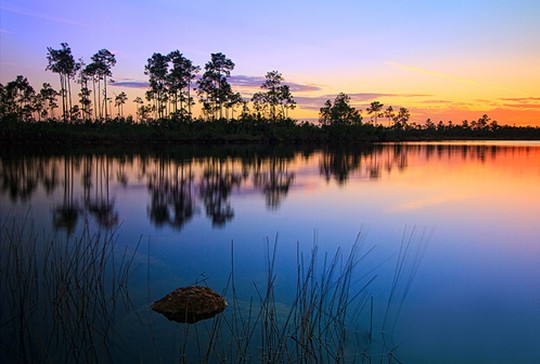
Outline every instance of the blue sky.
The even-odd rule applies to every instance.
[[[5,83],[19,74],[25,75],[36,88],[45,81],[58,85],[55,75],[45,71],[47,46],[57,47],[67,41],[76,57],[88,60],[98,49],[106,48],[116,54],[117,64],[113,70],[113,78],[120,82],[145,82],[144,65],[153,52],[167,53],[176,49],[202,67],[214,52],[223,52],[237,64],[233,75],[258,82],[268,70],[281,71],[286,80],[298,86],[295,94],[300,104],[294,115],[299,118],[317,118],[317,110],[327,98],[333,98],[339,91],[351,94],[356,107],[363,108],[376,99],[387,105],[408,107],[419,123],[427,118],[458,121],[480,117],[484,112],[504,123],[540,123],[540,2],[536,0],[496,1],[282,1],[196,1],[165,0],[143,1],[72,1],[2,0],[0,7],[0,82]],[[131,99],[145,92],[139,88],[116,86],[117,92],[126,91]]]

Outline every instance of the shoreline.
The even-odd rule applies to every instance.
[[[500,126],[495,129],[489,128],[469,129],[458,126],[439,128],[396,128],[370,124],[343,124],[319,125],[287,119],[278,121],[256,120],[238,121],[234,120],[200,121],[168,120],[146,123],[131,123],[124,120],[113,120],[103,123],[84,122],[68,123],[55,121],[25,122],[9,120],[0,120],[0,141],[4,146],[31,145],[59,145],[64,146],[93,145],[117,145],[134,146],[160,144],[175,145],[232,145],[253,144],[264,145],[287,144],[299,145],[304,144],[312,145],[367,144],[386,142],[429,142],[457,140],[462,141],[487,140],[540,140],[540,127],[530,127]]]

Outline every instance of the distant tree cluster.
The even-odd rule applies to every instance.
[[[112,102],[107,93],[107,77],[111,83],[112,72],[111,69],[116,63],[115,55],[106,49],[103,49],[91,56],[91,63],[87,65],[84,63],[83,59],[75,60],[70,48],[67,43],[61,43],[61,49],[47,48],[48,52],[47,56],[48,64],[46,69],[58,74],[60,79],[60,94],[62,102],[62,118],[64,121],[74,119],[108,119],[111,113],[110,103]],[[80,84],[79,101],[80,106],[74,103],[72,97],[72,80]],[[125,94],[115,100],[117,104],[124,103],[127,99]],[[89,88],[88,83],[90,80],[92,84],[92,92]],[[92,101],[91,96],[93,92],[94,100]],[[103,92],[100,91],[103,85]]]
[[[194,90],[199,98],[203,117],[207,120],[234,119],[235,110],[241,106],[240,119],[257,119],[280,120],[288,118],[288,110],[295,108],[296,104],[288,86],[282,83],[284,79],[282,74],[277,71],[268,72],[260,92],[256,92],[251,99],[244,99],[239,92],[234,92],[228,80],[235,66],[234,62],[222,53],[211,53],[211,59],[204,65],[204,72],[200,75],[201,67],[196,65],[177,50],[167,54],[155,53],[147,60],[144,72],[148,77],[149,88],[145,94],[145,100],[138,96],[132,101],[137,104],[137,116],[140,121],[169,119],[176,120],[193,120],[192,107],[196,104],[192,94]],[[36,93],[25,77],[21,76],[5,85],[0,84],[1,92],[0,118],[9,116],[15,119],[26,121],[58,118],[54,112],[58,105],[57,96],[61,106],[60,119],[64,121],[107,121],[113,117],[113,102],[116,109],[115,118],[124,118],[124,105],[129,100],[124,90],[112,98],[108,91],[108,85],[115,82],[112,78],[112,69],[117,62],[113,53],[106,49],[100,50],[90,57],[91,61],[88,65],[82,59],[76,60],[68,44],[62,42],[59,49],[47,48],[47,70],[59,75],[60,90],[56,91],[48,83],[43,85],[43,89]],[[73,83],[79,84],[78,102],[73,95]],[[250,101],[255,112],[249,110]]]
[[[139,97],[133,101],[139,104],[138,111],[139,118],[143,120],[147,119],[150,114],[154,112],[154,118],[158,119],[166,117],[179,118],[191,117],[191,108],[194,103],[191,93],[191,88],[192,82],[201,68],[196,66],[180,52],[177,50],[165,55],[159,53],[155,53],[149,58],[145,67],[145,74],[149,76],[149,82],[150,88],[146,93],[146,99],[152,103],[145,106]]]

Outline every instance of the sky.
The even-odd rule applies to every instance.
[[[405,107],[411,111],[411,121],[422,123],[428,118],[435,122],[476,120],[485,113],[502,124],[540,126],[540,0],[441,0],[437,1],[291,0],[211,0],[186,1],[180,0],[100,0],[84,1],[62,0],[0,0],[0,82],[4,84],[23,74],[38,91],[44,81],[59,89],[58,76],[46,70],[47,47],[60,48],[60,43],[67,41],[75,58],[83,58],[88,64],[93,54],[104,47],[115,54],[117,62],[112,71],[116,85],[110,88],[113,94],[128,93],[127,112],[135,109],[134,97],[143,96],[148,79],[143,68],[154,52],[166,54],[177,49],[202,68],[212,53],[222,52],[236,64],[230,83],[246,97],[258,90],[267,72],[276,70],[282,73],[298,105],[291,116],[301,120],[315,120],[325,101],[343,92],[351,96],[353,106],[365,110],[369,103],[377,101],[394,108]]]

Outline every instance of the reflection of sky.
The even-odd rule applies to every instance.
[[[106,48],[114,52],[118,61],[113,71],[114,79],[125,86],[112,88],[114,93],[126,91],[130,100],[143,95],[144,90],[128,87],[148,81],[144,73],[144,65],[153,52],[167,53],[177,48],[198,65],[205,65],[211,52],[223,52],[237,64],[234,73],[241,80],[259,80],[268,71],[277,69],[295,86],[293,94],[298,97],[300,108],[293,114],[300,118],[315,118],[324,101],[340,92],[351,94],[357,106],[363,108],[376,98],[386,105],[409,107],[415,121],[422,122],[429,117],[433,120],[455,121],[478,119],[485,112],[502,123],[539,123],[539,30],[540,7],[536,0],[521,0],[509,2],[477,1],[420,1],[408,2],[382,1],[374,2],[343,0],[329,5],[324,1],[264,2],[239,0],[230,2],[214,1],[194,2],[161,0],[157,1],[97,1],[88,2],[27,0],[23,1],[4,0],[1,5],[0,42],[1,82],[5,83],[19,74],[26,75],[35,88],[45,81],[58,85],[57,77],[45,71],[47,46],[58,47],[61,42],[69,42],[76,58],[82,57],[87,61],[99,49]],[[129,101],[126,110],[134,106]]]
[[[112,181],[110,191],[120,217],[119,244],[132,246],[142,239],[141,255],[150,249],[151,258],[152,296],[160,297],[177,286],[190,284],[202,274],[208,277],[210,286],[222,287],[225,283],[230,265],[230,243],[234,242],[238,284],[241,292],[249,292],[252,282],[264,278],[264,242],[267,237],[272,242],[277,233],[279,260],[276,271],[278,280],[286,281],[295,275],[296,242],[307,252],[315,239],[323,252],[333,253],[338,246],[348,249],[360,231],[366,248],[376,246],[361,271],[371,271],[372,267],[396,256],[404,229],[417,226],[418,231],[432,235],[396,331],[403,339],[402,350],[419,362],[466,362],[479,353],[485,358],[507,362],[538,357],[539,321],[540,234],[538,181],[540,177],[540,147],[532,146],[527,149],[506,146],[484,154],[485,149],[456,147],[437,149],[430,155],[422,145],[402,146],[405,168],[398,169],[395,147],[376,147],[376,153],[364,156],[345,182],[339,184],[334,175],[328,180],[319,175],[323,154],[314,152],[303,162],[297,156],[284,166],[296,178],[276,209],[269,209],[262,191],[249,176],[245,184],[249,193],[234,188],[228,200],[234,210],[234,217],[221,227],[213,227],[200,200],[195,216],[178,231],[167,225],[157,228],[149,221],[148,208],[151,201],[146,177],[159,172],[159,165],[153,162],[147,165],[147,176],[140,177],[141,160],[136,157],[125,165],[128,182],[127,189]],[[49,216],[52,202],[61,203],[64,195],[59,187],[51,199],[44,197],[40,188],[30,201],[34,217]],[[374,291],[379,301],[388,291],[383,284],[391,277],[393,260],[376,271],[379,276]],[[197,185],[209,163],[202,158],[190,167]],[[222,170],[241,172],[241,163],[225,159]],[[382,165],[379,179],[368,178],[371,163]],[[76,197],[80,202],[80,175],[76,173],[74,179]],[[117,161],[110,160],[111,175],[116,176]],[[2,214],[11,205],[3,193]],[[264,158],[260,161],[263,171],[273,164]],[[175,163],[171,159],[165,165],[168,171],[175,170]],[[45,226],[52,220],[46,217]],[[28,207],[20,205],[20,212]]]

